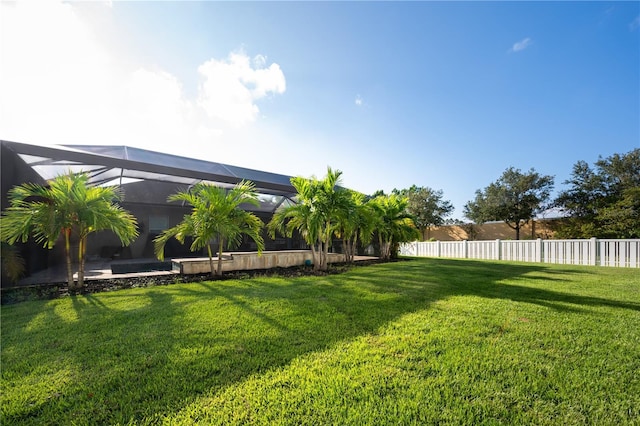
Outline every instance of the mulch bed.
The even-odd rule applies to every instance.
[[[213,277],[209,274],[183,275],[162,275],[104,279],[85,281],[85,286],[80,289],[69,289],[67,282],[61,282],[9,288],[3,288],[1,292],[0,303],[4,305],[17,303],[30,300],[47,300],[74,295],[90,294],[125,289],[185,283],[220,280],[245,279],[259,277],[279,277],[292,278],[306,276],[322,276],[343,273],[355,266],[369,265],[383,262],[379,260],[370,260],[349,264],[330,264],[327,272],[316,271],[310,266],[301,266],[285,268],[277,268],[257,270],[225,272],[221,277]]]

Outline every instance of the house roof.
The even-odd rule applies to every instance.
[[[126,146],[96,145],[75,145],[41,146],[0,140],[3,146],[16,153],[22,160],[45,180],[67,172],[85,172],[89,174],[91,183],[95,185],[119,185],[124,186],[132,182],[149,181],[170,182],[188,186],[201,182],[207,182],[224,187],[230,187],[244,180],[250,180],[255,184],[261,204],[260,211],[274,211],[284,203],[290,203],[297,193],[291,184],[289,176],[215,162],[196,159]]]

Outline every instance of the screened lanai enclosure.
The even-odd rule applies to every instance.
[[[254,182],[260,203],[259,207],[247,204],[242,207],[253,212],[267,223],[278,208],[294,203],[295,191],[290,182],[290,176],[273,173],[124,146],[86,145],[40,146],[6,141],[1,141],[1,162],[2,210],[8,206],[7,193],[13,186],[27,182],[43,184],[55,176],[71,172],[85,172],[89,174],[91,183],[95,185],[118,185],[122,194],[120,204],[137,218],[140,236],[128,247],[122,247],[119,241],[112,233],[105,231],[90,236],[87,249],[87,259],[141,259],[154,257],[153,240],[160,232],[179,223],[190,210],[189,206],[167,201],[169,195],[200,182],[205,182],[229,188],[245,179]],[[27,262],[27,271],[32,272],[63,263],[62,245],[58,244],[53,250],[47,250],[29,242],[20,248]],[[270,239],[265,230],[264,235],[266,250],[302,249],[307,247],[299,237]],[[165,248],[165,258],[201,256],[205,253],[190,253],[189,248],[190,242],[186,241],[183,246],[173,239]],[[257,249],[251,240],[244,240],[237,251],[251,251]]]

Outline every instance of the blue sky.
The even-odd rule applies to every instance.
[[[561,189],[578,159],[589,162],[640,147],[640,4],[636,2],[180,2],[40,3],[31,5],[3,2],[0,74],[0,138],[28,143],[86,143],[128,145],[291,175],[324,175],[327,165],[343,171],[343,184],[365,193],[417,185],[441,189],[455,207],[454,217],[461,218],[463,205],[510,166],[556,176],[556,189]]]

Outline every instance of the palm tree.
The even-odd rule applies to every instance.
[[[369,201],[377,214],[377,231],[379,239],[380,249],[380,257],[386,260],[390,259],[392,254],[392,248],[402,242],[412,241],[418,238],[419,232],[406,209],[408,202],[407,197],[401,197],[393,194],[389,196],[379,196]]]
[[[297,192],[297,204],[281,209],[275,213],[268,226],[271,237],[275,237],[276,231],[290,237],[296,229],[311,248],[314,269],[322,271],[327,270],[327,261],[332,238],[337,229],[340,216],[343,215],[349,204],[349,191],[339,186],[342,173],[339,169],[334,171],[328,166],[327,175],[321,181],[314,177],[310,179],[299,177],[291,178],[291,183]]]
[[[311,248],[314,267],[317,271],[319,264],[318,250],[316,245],[319,239],[319,224],[314,216],[313,210],[309,204],[295,204],[288,207],[280,209],[275,212],[271,220],[267,225],[270,237],[275,238],[277,231],[289,238],[293,236],[293,232],[297,230],[305,241]]]
[[[71,249],[71,236],[76,234],[79,240],[78,251],[78,278],[77,287],[81,288],[84,284],[84,269],[88,234],[103,230],[112,230],[124,245],[128,245],[138,236],[136,218],[116,204],[119,196],[117,187],[98,187],[89,185],[89,176],[84,173],[75,174],[70,173],[58,176],[49,181],[48,186],[28,183],[17,186],[10,190],[8,196],[10,205],[2,215],[0,230],[1,240],[13,244],[19,241],[26,242],[31,234],[37,243],[49,249],[53,248],[60,235],[64,237],[68,287],[74,289]]]
[[[297,230],[305,240],[307,244],[311,247],[315,270],[327,270],[328,253],[333,235],[336,231],[341,212],[345,209],[349,201],[349,192],[339,186],[342,172],[338,170],[334,171],[328,166],[327,175],[321,181],[314,177],[310,179],[299,177],[292,178],[291,182],[297,192],[297,204],[282,209],[276,212],[268,226],[271,237],[275,237],[277,231],[289,237],[292,236],[293,230]]]
[[[342,172],[338,170],[334,171],[328,166],[326,177],[321,180],[313,179],[315,188],[315,197],[310,201],[321,226],[318,240],[319,254],[320,259],[319,266],[319,270],[326,270],[328,266],[328,253],[334,236],[338,229],[340,218],[348,214],[351,197],[350,192],[344,188],[340,187]]]
[[[359,240],[364,244],[369,244],[372,238],[376,223],[374,213],[370,205],[364,202],[366,198],[364,194],[354,191],[349,191],[350,198],[343,209],[339,213],[336,235],[343,240],[343,250],[345,254],[345,260],[348,262],[353,262]]]
[[[183,244],[186,237],[193,237],[193,241],[190,247],[191,252],[207,248],[211,275],[222,275],[222,255],[224,246],[230,249],[236,247],[241,243],[243,235],[247,235],[256,242],[259,255],[264,249],[264,241],[260,233],[264,224],[256,215],[240,208],[240,204],[250,204],[259,206],[254,184],[248,181],[243,181],[229,190],[202,182],[195,185],[189,190],[181,191],[168,197],[168,201],[182,201],[192,206],[192,210],[189,215],[185,215],[182,222],[175,226],[164,231],[154,241],[155,253],[159,260],[164,260],[164,247],[169,239],[174,238]],[[214,268],[213,255],[211,244],[214,239],[218,240],[219,250],[217,262],[217,268]]]

